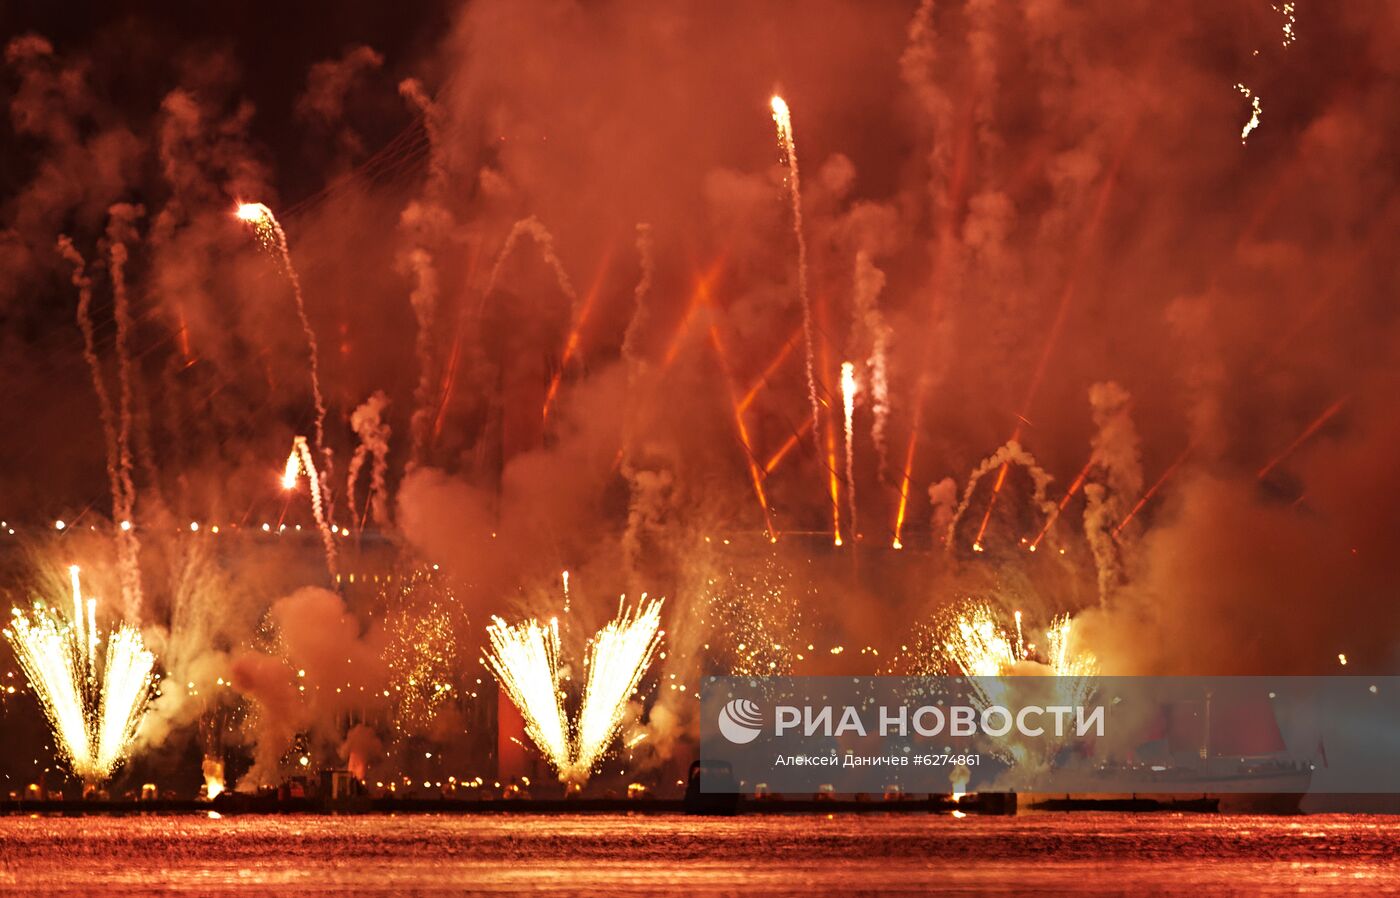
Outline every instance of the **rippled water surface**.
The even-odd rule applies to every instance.
[[[569,894],[606,895],[855,895],[937,890],[956,894],[1083,895],[1166,893],[1198,896],[1221,894],[1400,893],[1400,817],[1320,816],[1286,818],[1093,814],[964,819],[910,814],[882,816],[691,818],[680,816],[548,816],[148,817],[0,818],[0,894],[29,894],[356,895]]]

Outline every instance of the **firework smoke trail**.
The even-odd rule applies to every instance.
[[[771,98],[771,107],[783,159],[788,169],[788,191],[790,196],[793,220],[793,229],[798,251],[797,267],[799,299],[801,305],[805,354],[805,370],[812,416],[814,440],[818,440],[816,448],[820,454],[820,406],[815,375],[813,323],[807,276],[807,249],[803,224],[800,176],[790,109],[782,97],[776,95]]]
[[[432,254],[420,245],[401,253],[400,265],[413,273],[414,285],[409,298],[414,311],[417,325],[415,347],[419,365],[419,376],[414,391],[414,409],[410,419],[411,450],[410,457],[415,464],[420,457],[434,410],[432,406],[432,387],[434,379],[433,337],[439,289],[438,276]]]
[[[436,368],[433,341],[440,292],[439,279],[433,248],[441,245],[443,238],[453,227],[452,216],[442,203],[449,183],[443,148],[443,113],[416,79],[409,78],[399,83],[399,93],[419,112],[428,141],[428,173],[421,200],[412,200],[401,214],[400,229],[409,233],[409,246],[400,252],[398,262],[400,269],[412,274],[415,283],[409,297],[417,325],[415,348],[419,366],[419,376],[414,393],[414,408],[410,420],[410,465],[417,465],[427,439],[434,414],[432,389]]]
[[[578,781],[587,778],[620,730],[626,708],[657,651],[664,633],[660,628],[661,600],[648,601],[644,592],[638,608],[633,612],[620,605],[617,616],[600,630],[589,646],[586,664],[587,676],[577,731],[577,752],[572,767],[572,777]]]
[[[885,475],[888,469],[888,454],[885,435],[889,411],[887,364],[888,345],[891,333],[876,302],[885,284],[885,276],[870,260],[868,253],[863,250],[857,253],[855,265],[854,307],[858,325],[868,333],[870,341],[870,354],[865,362],[870,372],[869,380],[872,414],[872,439],[877,451],[881,476]]]
[[[628,366],[629,384],[635,384],[644,363],[639,344],[647,318],[647,306],[646,301],[651,289],[655,273],[654,244],[651,225],[646,223],[638,223],[636,227],[636,245],[641,273],[634,290],[633,312],[625,331],[620,353]]]
[[[140,614],[141,592],[138,552],[131,511],[134,497],[130,477],[130,454],[119,437],[116,416],[97,353],[95,331],[91,315],[92,283],[86,272],[86,262],[66,235],[61,235],[57,242],[58,251],[73,267],[72,282],[80,294],[76,316],[83,340],[83,354],[89,370],[98,403],[106,453],[106,464],[113,504],[113,517],[118,524],[117,543],[124,612],[134,617]],[[125,247],[118,254],[114,245],[114,265],[119,270],[125,262]],[[129,395],[123,391],[123,420],[129,423]],[[113,275],[120,283],[121,304],[125,305],[125,280],[118,274]],[[120,340],[124,343],[125,331],[119,317]],[[123,477],[123,458],[126,472]]]
[[[1251,100],[1251,116],[1242,128],[1241,133],[1241,145],[1246,144],[1249,136],[1260,124],[1262,111],[1260,98],[1256,95],[1244,83],[1236,83],[1235,88],[1247,99]]]
[[[134,528],[134,509],[136,494],[132,473],[133,467],[131,447],[132,421],[132,369],[128,341],[131,328],[129,301],[125,271],[129,256],[126,240],[134,235],[134,220],[143,210],[126,204],[117,204],[109,210],[110,220],[108,228],[110,271],[113,283],[115,334],[119,390],[117,447],[121,500],[120,507],[114,507],[114,515],[120,524],[116,536],[124,613],[134,619],[139,619],[143,603],[139,558],[140,545]]]
[[[495,291],[504,268],[521,236],[530,236],[539,248],[543,259],[553,272],[560,290],[571,302],[571,320],[576,312],[578,297],[570,279],[555,249],[554,237],[536,216],[532,215],[514,223],[490,272],[482,296],[482,304]]]
[[[1333,417],[1344,408],[1350,397],[1344,397],[1334,402],[1315,419],[1281,452],[1257,471],[1257,479],[1262,480],[1266,478],[1273,469],[1287,459],[1302,445],[1314,435]]]
[[[253,228],[256,237],[263,248],[275,254],[293,291],[297,314],[307,342],[311,383],[316,415],[314,426],[314,443],[326,462],[320,476],[325,479],[317,482],[329,506],[331,497],[328,483],[333,471],[333,456],[324,442],[324,427],[326,408],[319,377],[319,348],[317,338],[307,315],[299,276],[293,265],[285,232],[269,207],[261,203],[245,203],[238,206],[236,216]]]
[[[11,624],[4,631],[51,725],[57,747],[76,775],[91,785],[106,779],[126,757],[149,702],[153,681],[154,655],[145,648],[139,631],[123,623],[108,635],[100,667],[97,655],[96,600],[82,597],[77,566],[70,567],[73,586],[74,620],[68,621],[37,603],[29,614],[13,608]]]
[[[322,496],[322,478],[316,469],[313,455],[304,436],[298,435],[294,437],[293,449],[289,455],[282,479],[283,488],[289,490],[295,488],[299,473],[307,475],[314,519],[320,532],[325,552],[327,568],[333,583],[338,575],[337,551],[327,518]]]
[[[854,450],[854,415],[857,386],[854,363],[844,361],[841,366],[841,379],[844,419],[845,453],[847,497],[850,516],[850,532],[855,538],[857,525],[857,505],[856,498]]]
[[[1053,477],[1041,468],[1035,457],[1013,439],[997,450],[994,454],[983,460],[971,474],[960,501],[950,520],[945,538],[945,546],[949,551],[953,547],[957,525],[967,510],[970,501],[980,480],[994,468],[999,469],[998,484],[1002,482],[1012,463],[1022,465],[1030,474],[1035,485],[1032,500],[1048,514],[1056,507],[1045,499],[1045,491]],[[986,519],[972,547],[974,551],[981,552],[984,548],[981,542],[981,532],[986,530]]]
[[[385,525],[389,524],[387,487],[386,482],[389,441],[392,431],[383,416],[389,400],[383,391],[376,391],[351,413],[350,424],[360,439],[347,468],[347,499],[352,517],[362,530],[364,520],[372,515],[377,524]],[[367,458],[371,462],[370,475],[370,490],[363,515],[357,513],[356,498],[356,482]]]
[[[532,619],[513,626],[494,616],[487,631],[490,644],[484,660],[523,717],[526,733],[562,779],[571,773],[571,743],[559,686],[559,638],[557,618],[545,625]]]

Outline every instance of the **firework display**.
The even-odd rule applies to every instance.
[[[0,436],[0,587],[14,607],[0,664],[0,712],[17,745],[0,769],[19,789],[203,798],[332,793],[340,799],[679,797],[700,743],[699,688],[712,677],[921,675],[969,678],[975,702],[998,700],[988,689],[1050,689],[1072,704],[1096,675],[1389,673],[1400,620],[1377,600],[1399,574],[1388,542],[1400,521],[1391,462],[1397,317],[1388,298],[1395,202],[1391,18],[1282,2],[1222,17],[1212,7],[1012,11],[972,1],[717,12],[479,0],[440,17],[450,39],[405,15],[378,40],[355,15],[326,24],[325,42],[264,42],[239,26],[197,76],[188,51],[149,57],[130,79],[78,37],[82,22],[5,36],[5,202],[0,202],[0,296],[13,420]]]

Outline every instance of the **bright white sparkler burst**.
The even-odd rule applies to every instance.
[[[526,735],[540,748],[548,762],[562,775],[570,766],[570,742],[559,682],[559,638],[557,618],[544,625],[532,619],[512,626],[496,616],[487,631],[491,647],[486,654],[486,663],[523,717]]]
[[[29,614],[14,608],[10,626],[3,630],[50,722],[57,747],[76,775],[91,784],[107,779],[127,755],[136,732],[148,706],[153,682],[154,655],[146,649],[138,629],[123,623],[108,634],[102,652],[95,619],[96,599],[82,597],[77,566],[70,567],[73,585],[73,619],[68,621],[54,610],[37,603]]]
[[[660,629],[661,600],[648,601],[644,593],[640,606],[634,611],[620,605],[618,615],[593,637],[586,658],[587,674],[577,726],[569,726],[560,684],[558,619],[543,623],[533,619],[512,625],[497,617],[488,629],[489,646],[485,662],[523,717],[526,734],[564,781],[579,782],[586,780],[619,733],[628,703],[649,666],[664,634]]]
[[[620,605],[618,615],[598,632],[589,647],[586,664],[587,676],[576,739],[577,749],[574,764],[575,778],[586,778],[618,733],[628,701],[637,688],[657,649],[663,634],[660,628],[661,601],[648,601],[643,593],[642,603],[634,613]]]

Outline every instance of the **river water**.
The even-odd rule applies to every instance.
[[[215,819],[193,816],[0,818],[0,895],[120,895],[182,894],[203,896],[418,895],[869,895],[933,891],[965,895],[1316,894],[1400,894],[1400,818],[1378,816],[1243,817],[1105,814],[1057,814],[984,818],[903,814],[716,818],[673,816],[250,816]]]

